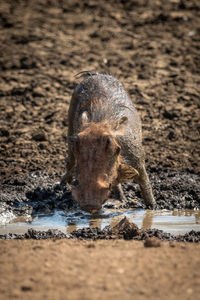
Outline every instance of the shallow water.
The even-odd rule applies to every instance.
[[[50,215],[37,215],[31,220],[26,217],[15,218],[9,224],[0,225],[0,234],[6,234],[10,233],[21,234],[26,233],[28,229],[32,228],[36,230],[45,231],[49,229],[57,229],[68,234],[73,231],[85,227],[99,227],[102,229],[108,225],[114,226],[118,222],[125,216],[129,218],[133,222],[138,225],[138,227],[143,229],[156,228],[176,235],[183,234],[192,230],[200,231],[200,210],[178,210],[174,211],[160,210],[152,211],[154,210],[134,209],[130,210],[124,209],[102,209],[97,215],[93,215],[76,209],[77,210],[63,211],[56,211]]]

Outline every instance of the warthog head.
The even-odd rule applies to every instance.
[[[79,203],[81,209],[92,213],[100,210],[103,204],[108,198],[111,188],[121,182],[128,181],[138,174],[135,169],[127,165],[121,164],[120,147],[116,140],[116,136],[123,134],[127,121],[127,117],[123,117],[110,124],[107,122],[91,123],[83,122],[83,130],[78,134],[72,137],[72,142],[74,147],[76,178],[76,184],[72,191],[74,199]],[[83,119],[86,119],[86,115]]]

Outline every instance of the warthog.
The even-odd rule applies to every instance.
[[[132,180],[140,185],[141,190],[144,200],[147,205],[153,205],[155,202],[152,192],[151,185],[145,168],[144,157],[142,146],[142,137],[141,122],[136,110],[131,100],[120,82],[112,76],[103,74],[83,72],[84,79],[74,90],[71,101],[68,114],[69,125],[68,132],[68,148],[67,171],[62,180],[63,183],[71,183],[74,177],[75,183],[72,192],[74,198],[83,210],[91,212],[95,212],[99,210],[107,199],[112,188],[117,187],[120,193],[120,198],[125,199],[125,196],[120,183]]]

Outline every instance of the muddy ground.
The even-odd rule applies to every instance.
[[[74,77],[79,71],[88,70],[110,73],[122,81],[134,102],[143,121],[143,142],[146,155],[147,168],[150,176],[158,208],[174,209],[189,208],[200,208],[199,155],[200,151],[199,134],[199,126],[200,104],[199,100],[200,84],[200,5],[198,0],[146,1],[148,0],[108,1],[44,0],[12,1],[7,0],[0,3],[0,163],[0,212],[14,211],[16,215],[33,214],[39,212],[47,213],[55,209],[69,209],[75,205],[68,190],[59,184],[62,175],[65,169],[65,159],[67,151],[66,140],[68,122],[67,112],[72,92],[79,80]],[[30,241],[1,241],[1,249],[6,249],[8,264],[4,264],[8,272],[2,287],[20,267],[30,254]],[[191,253],[191,266],[184,266],[192,277],[182,276],[174,282],[175,287],[182,286],[187,281],[189,292],[183,292],[181,299],[189,299],[194,290],[188,286],[196,283],[197,264],[192,268],[193,259],[197,246],[193,244],[190,249]],[[125,207],[145,207],[138,186],[128,183],[123,186],[129,202],[121,204]],[[186,263],[187,259],[183,252],[171,247],[168,251]],[[156,299],[159,290],[166,293],[166,289],[155,290],[146,288],[148,298]],[[15,297],[22,299],[22,294],[28,295],[32,290],[26,288],[16,289]],[[133,295],[119,288],[121,297],[132,299]],[[158,268],[158,279],[162,275],[169,279],[172,273],[163,273],[162,268]],[[94,247],[102,258],[107,250],[103,247]],[[81,250],[82,244],[70,242],[73,249]],[[70,285],[63,286],[61,280],[59,293],[70,289]],[[116,242],[115,250],[119,259],[123,246],[118,247]],[[123,276],[125,281],[134,280],[130,272]],[[14,244],[20,245],[21,259],[17,254]],[[49,284],[55,280],[46,269]],[[49,241],[41,241],[46,252]],[[12,294],[3,291],[3,297],[11,298]],[[85,299],[91,299],[87,292],[88,284],[85,288]],[[91,295],[98,295],[96,288],[91,288]],[[163,260],[160,246],[157,250],[161,258],[157,263]],[[135,279],[138,285],[144,286],[143,281]],[[128,246],[125,241],[120,241],[126,250]],[[148,263],[152,254],[146,251]],[[24,277],[33,269],[27,267]],[[151,269],[146,268],[145,275],[151,274]],[[143,267],[139,265],[141,274],[145,273]],[[199,235],[195,234],[194,242],[198,240]],[[12,278],[14,285],[18,285],[17,280]],[[138,243],[136,247],[143,247],[142,242]],[[82,238],[89,234],[81,233]],[[74,273],[72,268],[67,275]],[[47,261],[51,255],[46,253]],[[81,284],[82,289],[85,283],[84,279]],[[113,290],[118,288],[112,283]],[[48,283],[43,289],[49,289]],[[62,248],[68,253],[69,248]],[[193,242],[194,232],[190,238]],[[11,261],[16,268],[10,266]],[[108,280],[116,280],[111,276]],[[72,252],[71,260],[75,259]],[[87,273],[81,273],[83,278]],[[139,256],[137,251],[133,254]],[[76,289],[75,283],[71,284]],[[81,264],[77,268],[82,269]]]
[[[74,205],[69,192],[58,184],[65,168],[67,123],[67,112],[72,91],[78,81],[74,76],[81,70],[93,70],[112,74],[122,81],[129,92],[139,112],[143,122],[143,132],[147,166],[151,179],[158,208],[174,209],[181,208],[191,209],[200,207],[199,160],[200,145],[198,132],[199,126],[199,100],[200,80],[199,41],[200,25],[198,1],[174,1],[166,2],[162,1],[113,1],[97,3],[93,1],[35,1],[3,2],[0,6],[1,29],[0,86],[1,109],[0,128],[0,147],[1,159],[0,164],[1,182],[1,210],[15,209],[16,213],[21,214],[39,211],[47,212],[55,208],[65,209]],[[138,186],[128,183],[123,186],[129,202],[121,205],[128,207],[145,207]]]

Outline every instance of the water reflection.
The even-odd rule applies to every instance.
[[[85,227],[98,227],[102,229],[108,225],[114,226],[125,216],[129,218],[133,222],[138,225],[138,227],[143,229],[154,228],[160,229],[175,234],[183,234],[192,230],[200,231],[200,210],[182,210],[170,211],[164,210],[156,211],[140,209],[133,210],[119,209],[102,209],[98,214],[94,215],[78,210],[64,211],[56,211],[52,214],[47,216],[45,215],[37,215],[32,221],[26,222],[23,220],[13,220],[12,223],[0,226],[0,234],[16,233],[21,234],[25,232],[30,228],[33,228],[37,230],[47,230],[50,228],[58,229],[68,234],[73,231]]]
[[[146,210],[145,215],[144,215],[141,228],[144,229],[152,228],[154,213],[154,211],[148,210]]]

